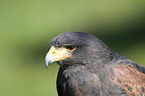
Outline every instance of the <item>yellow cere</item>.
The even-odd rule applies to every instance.
[[[60,48],[55,48],[53,45],[49,51],[52,55],[56,57],[56,61],[58,61],[62,60],[71,56],[71,53],[66,49],[62,47]]]

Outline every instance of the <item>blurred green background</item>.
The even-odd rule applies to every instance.
[[[0,0],[0,91],[0,96],[57,96],[56,87],[56,79],[57,73],[59,66],[54,63],[50,65],[48,69],[45,68],[44,59],[46,54],[48,50],[48,42],[55,36],[63,32],[76,31],[87,32],[95,35],[103,41],[110,47],[117,52],[132,60],[137,62],[140,64],[145,65],[145,4],[144,0],[88,0]]]

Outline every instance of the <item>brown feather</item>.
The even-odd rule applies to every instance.
[[[129,65],[116,65],[111,68],[114,70],[114,75],[112,77],[114,81],[115,82],[119,84],[126,92],[129,96],[132,96],[133,93],[135,96],[145,96],[145,74],[144,74],[140,72],[136,69],[133,67]]]

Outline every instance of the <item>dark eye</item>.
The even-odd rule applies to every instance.
[[[68,46],[64,46],[67,50],[72,51],[73,51],[77,48],[75,46],[69,45]]]

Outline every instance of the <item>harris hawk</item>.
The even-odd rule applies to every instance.
[[[67,33],[62,33],[51,40],[49,44],[50,49],[45,58],[45,63],[47,68],[48,68],[48,64],[52,63],[56,61],[60,66],[57,78],[57,88],[58,96],[145,96],[145,67],[142,66],[133,61],[128,59],[112,50],[99,39],[96,37],[90,34],[82,32],[65,32]]]

